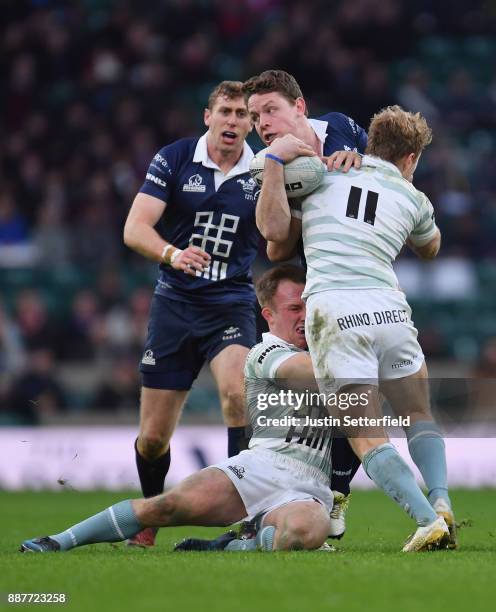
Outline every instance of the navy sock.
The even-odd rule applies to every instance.
[[[350,492],[350,483],[361,464],[360,460],[356,455],[350,445],[348,439],[344,437],[337,437],[333,439],[331,452],[332,462],[331,490],[340,492],[347,496]]]
[[[163,492],[164,488],[164,481],[170,467],[171,458],[170,447],[165,453],[154,460],[150,461],[146,459],[139,453],[136,439],[135,444],[136,464],[144,498],[152,497]]]
[[[251,436],[250,426],[241,426],[239,427],[230,427],[227,429],[228,435],[228,457],[232,457],[238,454],[242,451],[247,449]]]

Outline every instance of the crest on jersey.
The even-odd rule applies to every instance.
[[[203,180],[200,174],[195,174],[188,179],[188,183],[183,185],[183,191],[188,192],[193,192],[204,193],[206,190],[206,185],[202,184]]]
[[[240,184],[245,194],[245,199],[252,201],[257,197],[259,189],[256,181],[252,178],[247,179],[249,180],[243,179],[238,179],[236,183]]]
[[[243,191],[247,192],[248,193],[253,193],[253,190],[258,186],[253,178],[249,178],[248,180],[243,179],[239,179],[238,178],[237,183],[241,184]]]

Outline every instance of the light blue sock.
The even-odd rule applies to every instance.
[[[419,421],[410,426],[406,431],[408,442],[410,455],[421,473],[428,491],[428,499],[432,504],[439,498],[443,498],[451,507],[451,503],[448,495],[447,468],[445,446],[442,433],[437,424],[433,421]]]
[[[112,542],[121,541],[131,537],[143,529],[143,527],[137,519],[133,509],[131,500],[126,500],[116,504],[97,514],[81,522],[58,534],[49,536],[59,543],[62,551],[89,544],[103,542]]]
[[[224,550],[229,551],[245,551],[243,552],[261,550],[267,552],[272,551],[275,533],[275,527],[269,526],[260,530],[255,538],[247,540],[239,540],[241,539],[231,540]]]
[[[367,474],[374,482],[403,508],[411,517],[415,519],[418,525],[426,525],[436,519],[437,515],[417,484],[412,472],[392,444],[388,443],[379,446],[366,453],[362,460],[363,466]]]

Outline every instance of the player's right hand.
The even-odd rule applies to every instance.
[[[171,265],[174,269],[182,271],[186,274],[196,276],[197,271],[202,272],[207,268],[210,263],[211,258],[209,254],[198,247],[194,246],[190,246],[185,249],[176,257]]]
[[[267,152],[272,154],[278,157],[287,163],[301,156],[315,156],[316,154],[312,147],[290,133],[286,135],[275,139],[271,144]]]

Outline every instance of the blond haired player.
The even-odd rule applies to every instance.
[[[349,416],[374,418],[380,416],[379,386],[397,413],[410,418],[411,425],[407,430],[410,452],[422,475],[429,491],[427,500],[420,490],[411,471],[389,441],[383,427],[373,425],[373,421],[357,420],[355,426],[344,430],[369,476],[416,520],[417,531],[404,547],[405,551],[426,549],[448,543],[456,547],[455,522],[448,495],[445,450],[441,432],[430,415],[426,365],[411,318],[411,310],[399,286],[391,264],[406,243],[420,258],[431,259],[437,255],[440,245],[440,233],[435,224],[432,203],[411,184],[422,150],[431,142],[431,131],[423,117],[392,105],[375,115],[370,125],[368,146],[360,170],[351,169],[348,174],[330,172],[320,187],[302,202],[302,234],[308,269],[304,296],[307,300],[307,337],[317,380],[326,391],[369,392],[370,399],[366,411],[355,411]],[[270,207],[272,225],[279,207],[282,213],[276,241],[281,241],[281,225],[289,238],[288,202],[281,189],[282,165],[268,161],[258,207]],[[286,162],[301,154],[301,145],[293,135],[273,141],[269,151]],[[266,239],[275,239],[268,228],[258,224]],[[296,233],[292,230],[290,240],[297,240]],[[282,195],[274,202],[274,193]]]

